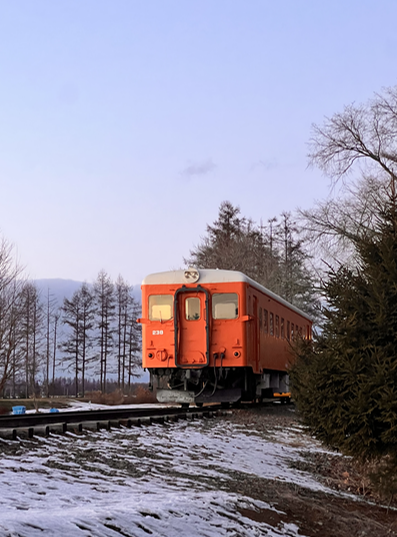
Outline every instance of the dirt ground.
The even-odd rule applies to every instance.
[[[258,478],[254,479],[238,475],[233,482],[234,492],[267,502],[278,510],[277,515],[274,510],[245,511],[240,514],[257,521],[262,521],[275,526],[280,522],[297,525],[300,529],[300,533],[309,537],[387,537],[397,536],[397,502],[380,498],[371,487],[368,478],[351,459],[329,451],[309,453],[302,448],[304,462],[294,463],[294,467],[311,473],[318,481],[337,492],[347,492],[349,496],[314,491],[294,485]],[[258,430],[270,430],[276,425],[282,428],[299,424],[299,417],[293,406],[281,405],[271,405],[253,410],[240,409],[233,412],[229,419],[253,426]]]

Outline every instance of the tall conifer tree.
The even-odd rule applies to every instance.
[[[312,342],[301,342],[297,349],[297,360],[290,370],[294,398],[306,422],[319,438],[347,453],[363,460],[387,458],[390,469],[397,468],[397,254],[397,223],[396,200],[392,197],[384,210],[377,217],[376,233],[365,233],[356,239],[358,265],[356,269],[342,267],[331,275],[324,289],[328,304],[324,310],[325,318],[321,334]]]

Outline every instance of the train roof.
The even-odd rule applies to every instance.
[[[281,297],[255,281],[241,272],[228,270],[214,269],[200,269],[190,268],[186,270],[179,270],[154,273],[146,276],[142,282],[142,285],[177,285],[197,283],[202,284],[244,282],[249,284],[276,300],[312,322],[312,318],[306,313]]]

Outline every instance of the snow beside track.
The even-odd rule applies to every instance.
[[[0,536],[36,537],[50,535],[108,537],[121,536],[172,536],[297,537],[302,535],[295,524],[281,523],[276,527],[244,517],[238,512],[243,509],[274,509],[271,505],[229,492],[228,481],[236,478],[236,474],[247,478],[254,476],[291,483],[314,490],[327,490],[307,473],[291,468],[290,462],[300,459],[299,451],[303,449],[320,449],[296,427],[289,430],[259,433],[252,427],[222,419],[205,419],[129,429],[124,428],[81,435],[68,434],[64,436],[52,435],[47,438],[36,437],[31,440],[0,441]]]

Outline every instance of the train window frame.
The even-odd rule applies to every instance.
[[[260,331],[262,331],[263,325],[263,324],[262,307],[259,307],[259,327]]]
[[[286,337],[287,335],[287,340],[290,341],[290,322],[291,321],[287,320],[287,330]]]
[[[173,319],[174,296],[170,294],[153,294],[148,296],[148,316],[150,321],[159,322],[163,322],[168,321]],[[161,307],[165,306],[170,308],[169,316],[161,314]],[[160,315],[153,314],[153,309],[157,307],[160,309],[156,310],[160,313]],[[155,303],[156,301],[161,303]]]
[[[276,338],[279,338],[280,332],[280,319],[279,315],[276,315],[275,318],[275,334]]]
[[[280,332],[282,340],[283,339],[285,339],[285,321],[283,317],[281,317]]]
[[[271,311],[269,314],[269,334],[272,336],[274,336],[274,315]]]
[[[238,318],[239,314],[239,297],[238,293],[222,292],[224,293],[214,293],[211,298],[212,308],[212,318],[215,320],[233,320]],[[222,297],[227,298],[227,302],[218,302],[218,297]],[[234,313],[232,317],[228,312],[231,311],[230,305],[234,305]],[[225,313],[218,314],[217,310],[223,312]]]
[[[268,334],[269,330],[268,317],[268,311],[269,310],[265,309],[263,311],[263,329],[266,334]]]
[[[190,322],[193,321],[193,322],[201,319],[201,301],[199,297],[194,297],[190,296],[185,298],[185,304],[184,302],[185,310],[185,319]],[[189,309],[188,304],[192,301],[198,301],[198,316],[197,318],[197,313],[194,313],[194,316],[190,317],[188,311]],[[192,309],[196,309],[197,312],[197,308],[193,307]]]

